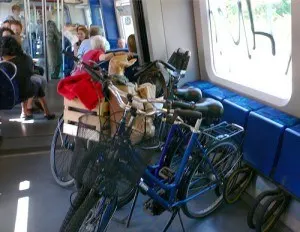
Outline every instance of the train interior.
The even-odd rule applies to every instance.
[[[137,62],[125,72],[125,77],[155,61],[171,63],[177,69],[173,72],[167,70],[168,76],[183,70],[178,86],[187,89],[191,88],[199,90],[203,99],[211,99],[221,104],[224,111],[214,125],[233,125],[237,128],[242,128],[243,133],[241,137],[234,138],[241,156],[238,164],[218,187],[214,189],[213,194],[224,197],[220,206],[213,213],[202,218],[193,219],[184,212],[174,219],[167,231],[243,232],[254,231],[270,231],[279,232],[300,231],[300,173],[299,169],[300,133],[300,66],[294,65],[300,57],[300,33],[297,22],[300,21],[300,1],[284,0],[26,0],[0,0],[0,26],[12,13],[12,6],[17,5],[21,8],[20,17],[23,27],[23,38],[28,42],[22,44],[24,52],[31,56],[35,66],[43,70],[42,76],[47,81],[45,92],[48,108],[55,116],[55,120],[48,120],[40,110],[29,120],[20,117],[23,108],[20,103],[1,109],[8,102],[7,85],[0,78],[0,164],[0,232],[34,232],[77,231],[60,229],[65,217],[74,201],[78,188],[73,182],[67,187],[67,181],[59,184],[53,172],[53,156],[56,140],[63,140],[60,123],[69,110],[66,99],[58,91],[58,84],[68,79],[74,67],[74,61],[62,50],[74,52],[74,47],[78,40],[77,33],[79,26],[100,28],[100,35],[107,41],[106,54],[130,51],[129,42],[123,49],[119,45],[120,38],[127,42],[129,36],[135,34]],[[132,217],[130,227],[126,226],[132,202],[117,210],[106,229],[92,228],[78,231],[162,231],[176,207],[167,209],[154,216],[156,209],[148,209],[145,205],[149,198],[148,194],[139,194],[136,207]],[[55,24],[60,38],[55,48],[49,46],[52,30],[49,26],[49,20]],[[187,55],[186,64],[182,70],[172,58],[176,52],[182,56]],[[62,60],[55,76],[52,71],[53,59]],[[202,204],[211,196],[200,197],[193,205]],[[227,192],[241,191],[233,201]],[[191,101],[193,106],[206,102],[207,100]],[[107,69],[110,63],[106,62],[103,68]],[[143,192],[143,186],[139,185]]]

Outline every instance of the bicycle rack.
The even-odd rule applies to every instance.
[[[279,219],[280,217],[285,211],[289,204],[291,197],[287,193],[280,189],[275,190],[267,191],[260,193],[255,200],[255,202],[250,209],[248,213],[247,220],[248,225],[251,229],[255,229],[258,232],[267,232],[271,230]]]

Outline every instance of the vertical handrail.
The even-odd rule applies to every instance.
[[[61,27],[62,43],[62,50],[66,49],[65,48],[65,44],[64,31],[64,0],[61,0]],[[64,75],[62,76],[65,76],[65,56],[66,55],[62,54],[62,61],[63,73]]]
[[[47,48],[47,26],[46,7],[46,0],[42,0],[42,11],[43,27],[43,37],[44,49],[45,65],[45,70],[47,81],[49,81],[48,65]]]

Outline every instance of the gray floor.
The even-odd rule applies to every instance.
[[[50,144],[53,133],[57,123],[57,120],[49,121],[43,118],[43,113],[34,114],[34,120],[26,121],[20,119],[21,110],[20,105],[11,110],[0,111],[0,116],[2,123],[0,126],[1,133],[3,137],[3,143],[0,149],[0,155],[7,154],[19,153],[43,150],[49,149]],[[48,85],[46,93],[47,100],[50,110],[58,116],[62,113],[63,109],[63,98],[58,95],[56,91],[56,87],[57,81],[51,81]]]
[[[1,111],[2,124],[1,126],[4,142],[0,150],[0,232],[26,232],[26,230],[15,231],[16,217],[19,199],[29,198],[28,219],[26,222],[26,211],[20,215],[24,222],[23,230],[27,228],[27,232],[57,232],[60,225],[69,206],[69,197],[72,191],[71,189],[64,189],[56,185],[52,177],[49,165],[49,150],[51,138],[57,121],[46,121],[42,119],[42,115],[36,115],[34,123],[13,122],[9,120],[19,118],[21,108],[17,107],[10,111]],[[186,231],[223,232],[245,232],[250,231],[247,226],[246,221],[248,206],[241,201],[232,206],[224,205],[214,214],[202,220],[193,220],[183,217]],[[153,217],[143,212],[142,203],[146,198],[141,196],[138,202],[138,206],[134,213],[131,227],[126,230],[124,225],[114,222],[110,224],[109,231],[116,231],[120,232],[124,231],[137,232],[160,231],[164,226],[171,214],[165,213],[158,217]],[[56,94],[56,82],[51,82],[47,94],[50,109],[58,115],[63,111],[62,98]],[[30,181],[30,189],[19,191],[19,184],[24,181]],[[169,231],[182,231],[177,217],[175,222]],[[127,215],[129,208],[125,207],[123,210],[117,213],[117,218],[122,218]],[[33,151],[38,151],[40,152],[30,153]],[[273,231],[283,231],[278,229]],[[41,152],[42,149],[47,152]]]
[[[19,198],[25,197],[29,197],[27,232],[57,232],[60,225],[69,206],[69,197],[72,191],[71,189],[64,189],[56,185],[52,177],[49,165],[49,153],[40,153],[42,154],[0,157],[0,232],[14,232],[17,208]],[[193,220],[183,217],[185,227],[187,231],[224,232],[243,232],[252,231],[247,227],[246,218],[248,208],[246,204],[241,201],[234,205],[224,205],[214,214],[202,220]],[[116,231],[120,232],[125,231],[144,232],[161,231],[170,215],[169,213],[165,213],[158,217],[151,216],[145,213],[142,208],[142,204],[146,197],[140,196],[134,215],[130,229],[125,229],[125,226],[116,222],[112,222],[108,231]],[[31,182],[29,190],[19,191],[19,183],[26,180]],[[117,213],[116,218],[122,219],[129,213],[129,207],[125,207],[124,209]],[[181,231],[178,217],[169,231],[174,232]],[[25,213],[21,216],[26,218]],[[22,232],[27,230],[17,231]],[[273,230],[279,232],[280,230]]]

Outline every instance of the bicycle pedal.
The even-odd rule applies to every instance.
[[[153,199],[149,198],[144,204],[144,211],[148,213],[152,216],[157,216],[162,214],[165,210],[165,208],[155,201]]]
[[[168,181],[172,180],[175,174],[175,172],[171,169],[168,167],[162,167],[164,168],[160,169],[159,174],[160,177],[166,180],[170,180]]]

